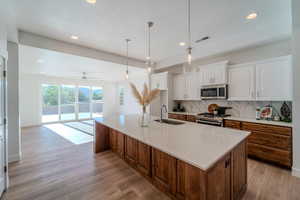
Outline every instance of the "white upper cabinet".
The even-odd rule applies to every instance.
[[[174,100],[183,100],[185,97],[185,78],[183,74],[178,74],[180,75],[174,75],[173,80],[173,88],[174,92],[173,94]]]
[[[228,73],[228,91],[229,96],[228,100],[237,100],[235,101],[244,100],[254,100],[256,99],[255,94],[255,64],[245,64],[241,65],[237,65],[229,68]]]
[[[152,74],[151,77],[151,89],[157,89],[155,88],[162,90],[168,90],[168,72],[163,72],[161,73]]]
[[[284,56],[286,57],[281,57],[260,62],[256,64],[256,92],[257,100],[261,100],[284,101],[282,100],[291,101],[292,99],[292,71],[291,56]]]
[[[229,96],[229,100],[241,100],[249,101],[247,100],[270,101],[292,101],[292,71],[291,56],[286,56],[282,57],[279,57],[253,63],[231,66],[228,72]]]
[[[200,100],[200,82],[198,72],[191,72],[183,74],[175,75],[173,79],[174,96],[174,100]]]
[[[227,67],[228,61],[223,61],[225,62],[221,62],[207,65],[199,67],[200,71],[199,76],[200,74],[200,81],[201,85],[205,86],[210,85],[216,85],[227,84]]]

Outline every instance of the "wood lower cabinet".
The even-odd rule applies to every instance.
[[[196,116],[194,115],[187,115],[187,121],[192,122],[196,122]]]
[[[211,200],[219,199],[230,200],[237,200],[241,199],[246,191],[247,185],[247,147],[246,142],[242,142],[230,153],[226,155],[212,167],[208,171],[204,171],[196,167],[182,161],[178,160],[177,163],[177,183],[176,198],[186,200],[200,200],[204,199]]]
[[[211,169],[207,172],[207,199],[210,200],[220,199],[229,200],[231,199],[231,157],[230,153],[229,155],[227,155],[221,160]]]
[[[224,126],[229,128],[238,129],[240,130],[241,128],[241,122],[237,121],[229,120],[225,120],[224,122]]]
[[[137,164],[138,150],[138,141],[130,137],[126,136],[125,139],[125,161],[131,165],[132,166],[136,168]]]
[[[251,135],[248,138],[248,155],[251,157],[266,161],[283,166],[290,168],[292,167],[292,128],[272,125],[260,124],[256,123],[246,122],[231,120],[224,120],[225,127],[240,129],[248,131],[251,131]]]
[[[179,114],[169,113],[168,116],[169,117],[167,118],[180,120],[187,121],[187,115],[183,114]]]
[[[155,186],[159,188],[161,190],[167,193],[175,196],[176,194],[176,159],[173,157],[165,153],[154,148],[152,148],[152,180]]]
[[[151,147],[132,138],[126,135],[125,140],[125,155],[124,157],[126,162],[136,169],[143,175],[147,177],[151,177]]]
[[[131,166],[143,175],[153,184],[159,189],[167,194],[174,199],[183,200],[240,200],[247,188],[247,145],[245,141],[240,144],[218,161],[211,167],[205,171],[176,158],[155,148],[145,144],[131,137],[121,133],[113,129],[101,125],[97,127],[96,134],[104,135],[108,134],[109,138],[104,140],[110,148]],[[96,139],[101,139],[98,135]]]
[[[144,175],[144,176],[151,177],[152,172],[151,169],[151,148],[150,146],[140,142],[138,142],[137,149],[138,147],[137,156],[137,169],[140,173]]]
[[[245,141],[235,148],[231,155],[232,165],[231,163],[232,177],[232,185],[233,199],[241,199],[245,192],[246,192],[247,186],[247,142]]]
[[[196,122],[196,116],[194,115],[178,114],[170,113],[168,114],[168,118],[172,119],[183,120],[183,121]]]
[[[109,149],[110,147],[109,143],[111,142],[109,141],[110,135],[110,128],[99,123],[95,123],[95,127],[94,144],[94,152],[96,153],[104,151]],[[99,142],[96,142],[97,141]]]
[[[122,158],[124,157],[124,146],[125,135],[113,129],[110,129],[109,134],[109,145],[111,150],[116,153]]]
[[[117,152],[117,132],[115,130],[111,129],[110,128],[109,135],[109,142],[110,148],[113,152]]]

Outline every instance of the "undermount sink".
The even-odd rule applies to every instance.
[[[170,124],[175,125],[179,125],[184,124],[184,122],[174,121],[176,120],[162,119],[163,120],[158,119],[156,120],[154,120],[154,121],[162,123]]]

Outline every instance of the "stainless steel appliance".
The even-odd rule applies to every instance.
[[[201,113],[196,116],[196,121],[197,123],[210,125],[223,127],[223,122],[225,117],[229,117],[231,115],[225,114],[221,114],[205,113]]]
[[[225,85],[206,86],[203,86],[200,91],[201,99],[227,99],[228,97],[228,85],[225,84]]]

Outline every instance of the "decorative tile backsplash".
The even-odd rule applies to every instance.
[[[209,104],[215,103],[219,105],[220,106],[225,106],[232,107],[232,109],[228,109],[225,113],[230,114],[234,117],[251,118],[255,118],[255,114],[257,106],[258,107],[262,107],[268,105],[272,105],[274,110],[273,113],[277,111],[280,116],[280,109],[283,103],[284,102],[264,101],[235,101],[213,100],[207,100],[205,101],[185,101],[181,102],[182,104],[185,108],[187,112],[196,113],[200,113],[207,112],[207,111]],[[287,102],[288,106],[292,109],[292,102]]]

